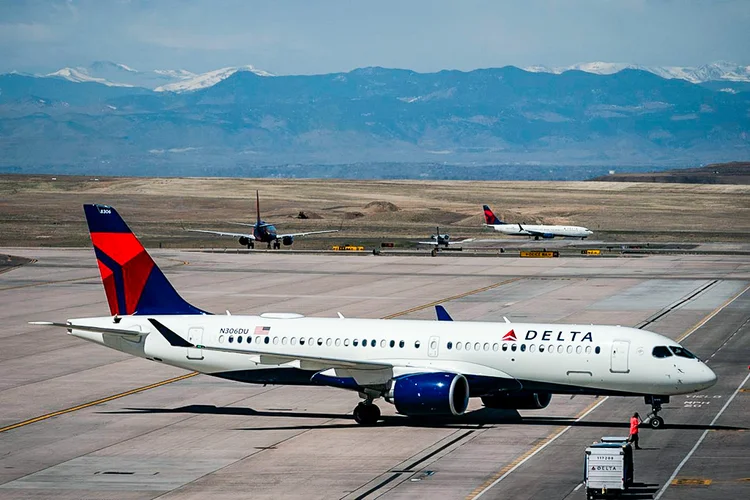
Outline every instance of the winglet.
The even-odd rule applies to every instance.
[[[438,322],[439,321],[453,321],[453,319],[442,305],[436,305],[435,308]]]

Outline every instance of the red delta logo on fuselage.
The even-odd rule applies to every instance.
[[[517,341],[517,339],[515,333],[513,329],[510,330],[510,331],[503,336],[502,341]]]

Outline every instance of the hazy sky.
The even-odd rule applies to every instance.
[[[698,65],[722,59],[750,65],[750,0],[452,0],[374,0],[366,1],[286,0],[44,0],[24,1],[0,0],[0,71],[45,71],[103,60],[121,62],[138,69],[179,68],[200,71],[247,63],[277,74],[297,74],[345,71],[364,66],[398,67],[424,71],[539,64],[561,66],[590,61],[627,62],[649,65]]]

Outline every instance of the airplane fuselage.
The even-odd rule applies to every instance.
[[[496,231],[509,235],[537,236],[546,238],[561,237],[568,237],[585,238],[594,233],[585,227],[575,226],[548,225],[516,224],[509,223],[505,224],[487,224]]]
[[[471,397],[506,391],[523,390],[573,394],[620,395],[671,395],[697,392],[713,385],[716,379],[712,371],[698,359],[676,356],[654,357],[654,347],[676,346],[676,342],[655,333],[631,328],[595,325],[569,325],[469,322],[436,322],[398,320],[307,318],[294,315],[246,316],[123,316],[116,327],[149,333],[135,340],[116,335],[72,330],[73,335],[137,356],[183,368],[242,382],[331,386],[360,391],[368,375],[329,368],[326,363],[292,359],[296,356],[331,358],[354,362],[385,362],[393,365],[389,378],[426,370],[467,374]],[[149,319],[155,319],[197,347],[175,347],[156,331]],[[113,317],[70,320],[76,324],[113,328]],[[220,352],[224,348],[249,352]]]

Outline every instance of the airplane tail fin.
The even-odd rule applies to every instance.
[[[498,219],[488,205],[483,205],[485,224],[490,225],[496,225],[503,224],[505,223]]]
[[[150,314],[157,315],[188,314],[210,314],[189,304],[179,295],[130,229],[114,208],[109,206],[96,204],[85,204],[84,209],[102,280],[110,309],[112,315]]]
[[[260,191],[256,190],[256,210],[257,220],[256,220],[258,227],[261,223],[260,207],[259,202],[259,192]]]

